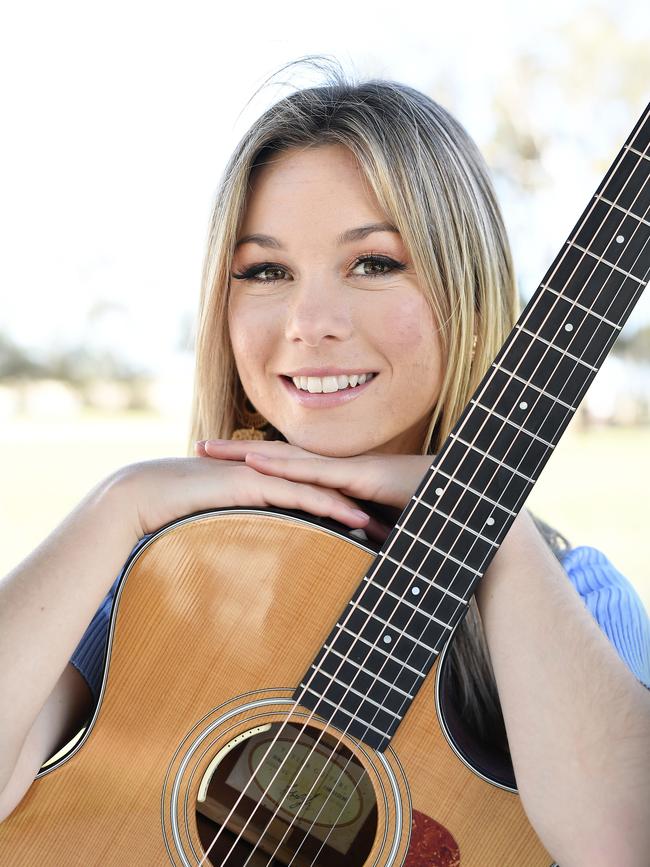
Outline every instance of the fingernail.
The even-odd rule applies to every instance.
[[[368,519],[371,517],[370,516],[362,511],[353,509],[349,510],[356,516],[363,519]]]

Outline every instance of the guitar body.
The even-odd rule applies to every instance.
[[[284,840],[291,806],[283,803],[265,841],[250,854],[232,854],[226,864],[431,865],[435,867],[549,867],[553,863],[528,822],[517,793],[472,771],[452,747],[436,701],[444,653],[426,679],[386,751],[378,753],[300,708],[287,719],[295,704],[290,698],[375,556],[366,544],[314,522],[276,510],[232,509],[190,515],[163,528],[131,556],[118,589],[112,615],[107,663],[100,701],[84,735],[71,752],[39,775],[15,812],[0,827],[0,864],[15,867],[199,864],[217,831],[242,791],[241,770],[254,753],[273,751],[273,735],[306,728],[308,740],[296,760],[301,761],[317,743],[321,763],[340,739],[335,770],[347,786],[348,812],[330,835],[340,811],[309,809]],[[253,823],[233,818],[235,832],[222,833],[210,856],[219,865],[241,829],[251,845],[274,812],[267,805],[280,802],[268,773],[264,782],[271,785]]]

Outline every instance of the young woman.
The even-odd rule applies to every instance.
[[[278,506],[330,517],[381,542],[405,506],[517,319],[516,287],[506,233],[484,161],[460,123],[424,94],[394,81],[350,82],[338,71],[331,82],[286,96],[262,115],[240,141],[223,174],[211,222],[198,321],[196,375],[189,457],[139,462],[120,469],[96,486],[43,543],[0,584],[0,740],[0,817],[6,817],[22,799],[43,762],[84,725],[97,702],[110,603],[120,569],[137,542],[176,518],[204,509],[233,506]],[[642,865],[650,847],[647,807],[650,797],[650,626],[634,589],[596,548],[569,549],[567,541],[522,509],[486,572],[453,643],[453,661],[465,719],[490,742],[509,751],[525,810],[546,848],[563,865]]]

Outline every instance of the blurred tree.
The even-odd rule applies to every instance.
[[[480,144],[493,170],[523,190],[534,190],[547,181],[549,176],[542,164],[550,143],[571,144],[581,159],[587,161],[597,176],[603,174],[619,149],[618,141],[626,137],[647,101],[650,76],[650,52],[648,42],[648,25],[635,31],[614,8],[595,3],[576,12],[562,24],[544,32],[544,38],[527,47],[515,58],[507,76],[498,81],[494,87],[491,110],[494,122],[492,135]]]
[[[57,379],[79,387],[97,379],[105,379],[125,382],[146,377],[146,371],[142,368],[126,361],[111,351],[101,348],[90,348],[85,345],[69,346],[41,351],[38,358],[31,352],[13,341],[6,333],[0,331],[0,380],[10,381],[46,379]]]
[[[34,379],[47,375],[47,365],[41,363],[32,358],[28,351],[21,347],[6,333],[0,331],[0,380]]]
[[[86,345],[77,345],[54,351],[49,354],[47,361],[47,368],[49,376],[69,383],[76,386],[82,386],[94,380],[110,380],[126,382],[136,379],[144,373],[142,369],[129,363],[115,353],[104,348],[91,348]]]

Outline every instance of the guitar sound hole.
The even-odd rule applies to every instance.
[[[357,758],[331,735],[313,727],[303,728],[289,724],[275,723],[240,740],[221,758],[208,783],[205,798],[197,802],[196,815],[200,840],[210,864],[231,867],[245,863],[251,867],[292,864],[298,867],[339,865],[363,866],[373,845],[377,828],[377,804],[370,778]]]

